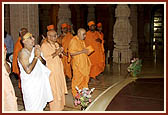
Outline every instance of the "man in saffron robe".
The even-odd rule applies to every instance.
[[[3,77],[4,87],[4,110],[7,111],[18,111],[17,102],[17,97],[15,96],[15,92],[11,81],[9,77],[10,69],[10,67],[6,60],[6,56],[7,52],[6,46],[4,46],[4,62],[3,64],[4,68],[3,75],[2,79]]]
[[[88,56],[89,50],[86,48],[84,40],[86,36],[86,30],[82,28],[81,27],[78,31],[78,34],[72,38],[71,42],[70,40],[69,48],[70,56],[71,54],[72,58],[71,62],[73,71],[72,86],[72,93],[74,97],[77,95],[77,90],[75,89],[76,85],[79,89],[88,88],[89,76],[91,64]]]
[[[71,25],[68,24],[67,29],[68,27],[68,32],[72,33],[71,32]]]
[[[102,71],[104,71],[105,65],[105,56],[104,43],[104,35],[102,31],[102,23],[100,21],[97,25],[97,30],[99,31],[96,31],[100,34],[100,38],[102,41],[101,46],[102,44],[102,50],[103,60],[102,64],[103,62],[102,66],[103,64]]]
[[[51,71],[50,78],[49,77],[51,87],[54,100],[49,103],[50,112],[51,111],[59,111],[64,109],[65,101],[65,94],[67,94],[67,88],[65,78],[63,67],[63,65],[60,57],[58,56],[62,54],[63,50],[63,48],[59,46],[60,45],[56,42],[57,38],[57,34],[55,30],[49,30],[47,33],[47,38],[43,43],[41,46],[41,49],[45,59],[46,59],[46,65],[49,69]]]
[[[54,25],[48,25],[47,27],[47,31],[51,30],[55,30],[54,27],[55,29]],[[46,39],[42,34],[42,38],[43,38],[41,41],[40,46]]]
[[[17,41],[14,46],[13,56],[12,69],[13,73],[15,73],[18,77],[19,80],[18,87],[21,88],[20,76],[20,72],[17,59],[18,58],[18,54],[22,48],[22,45],[20,41],[21,41],[21,37],[22,37],[28,32],[27,28],[21,28],[20,32],[19,33],[19,37]]]
[[[104,69],[103,63],[104,61],[103,62],[102,46],[102,40],[99,38],[101,37],[99,33],[95,30],[95,22],[93,21],[91,21],[88,23],[89,29],[86,34],[86,38],[85,40],[86,46],[90,46],[88,45],[92,46],[95,51],[92,55],[89,55],[89,59],[90,59],[92,66],[91,65],[90,75],[88,75],[92,78],[96,79],[96,78]]]
[[[63,64],[64,68],[64,72],[66,76],[70,79],[72,78],[72,72],[70,62],[68,62],[68,54],[67,56],[69,44],[71,40],[73,37],[73,35],[69,32],[68,31],[68,24],[65,23],[61,25],[62,30],[63,34],[62,32],[63,36],[62,41],[62,47],[64,48],[64,52],[65,54],[62,59]]]
[[[70,32],[73,36],[75,33],[73,29],[73,25],[68,25],[68,32]]]

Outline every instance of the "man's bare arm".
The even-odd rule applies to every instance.
[[[32,62],[30,64],[29,61],[30,54],[28,53],[23,49],[22,49],[20,53],[19,51],[19,55],[18,58],[19,56],[19,61],[21,64],[23,68],[27,74],[30,74],[34,68],[37,62],[38,58],[39,57],[34,57]]]
[[[52,55],[51,53],[52,57],[53,58],[58,55],[61,55],[59,54],[63,52],[63,48],[61,46],[60,48],[56,50]]]

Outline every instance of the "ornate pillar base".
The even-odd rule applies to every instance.
[[[113,55],[113,62],[118,63],[129,63],[132,57],[132,53],[131,49],[120,49],[114,48]]]

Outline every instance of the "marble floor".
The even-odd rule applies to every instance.
[[[105,71],[100,75],[98,76],[99,80],[90,80],[89,83],[89,88],[95,88],[95,89],[92,95],[92,100],[93,102],[92,107],[87,107],[90,108],[85,110],[87,111],[95,111],[97,110],[92,108],[94,108],[94,104],[97,105],[99,104],[95,101],[100,101],[101,98],[105,98],[104,93],[106,95],[108,96],[106,98],[108,98],[107,103],[111,103],[110,102],[115,95],[114,94],[116,94],[125,86],[129,83],[137,79],[138,78],[163,78],[164,76],[164,52],[162,49],[161,51],[153,52],[147,51],[149,52],[140,52],[139,54],[139,58],[142,59],[142,70],[140,75],[136,78],[131,77],[129,73],[128,75],[127,68],[129,64],[115,64],[117,63],[106,64]],[[80,108],[80,106],[74,106],[73,99],[71,92],[71,82],[68,78],[66,81],[67,81],[68,94],[66,96],[66,103],[65,107],[63,111],[74,111],[78,112],[81,111]],[[18,87],[18,80],[13,76],[11,76],[12,83],[13,83],[17,98],[18,98],[17,103],[18,101],[18,107],[19,111],[25,111],[23,104],[22,95],[20,90]],[[116,90],[115,91],[115,92],[109,94],[108,91],[109,91],[108,88]],[[108,104],[103,105],[101,102],[102,106],[106,106],[101,110],[103,111],[106,109],[107,105]],[[48,104],[43,111],[48,111],[49,109]],[[99,106],[102,108],[104,107]],[[123,84],[125,85],[120,85]],[[119,85],[121,86],[116,86]],[[100,99],[97,98],[99,97]]]
[[[113,111],[111,112],[118,111],[129,111],[133,112],[137,111],[144,112],[142,111],[155,112],[163,112],[165,107],[164,106],[164,79],[162,78],[138,78],[140,79],[136,79],[136,82],[132,82],[130,83],[119,92],[112,100],[105,111]]]

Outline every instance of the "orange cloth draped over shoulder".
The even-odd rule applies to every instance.
[[[102,72],[104,71],[104,60],[103,53],[102,44],[96,41],[97,38],[100,38],[101,40],[101,35],[96,31],[93,32],[89,30],[86,34],[86,38],[85,40],[86,46],[90,46],[91,45],[95,51],[90,55],[89,54],[89,58],[90,60],[92,65],[91,67],[90,74],[89,76],[93,78],[97,78],[95,77],[97,76]]]
[[[41,49],[43,54],[46,61],[46,65],[51,71],[50,77],[49,78],[52,91],[52,92],[54,99],[53,101],[49,103],[50,109],[52,111],[59,111],[64,109],[65,101],[65,94],[67,94],[67,88],[65,78],[63,67],[62,61],[61,60],[59,56],[55,56],[53,59],[52,55],[59,46],[59,44],[58,43],[52,44],[50,44],[46,39],[46,42],[45,40],[41,46]]]
[[[13,56],[13,60],[12,64],[13,72],[17,74],[19,77],[20,73],[20,72],[17,60],[19,51],[22,49],[22,46],[20,42],[21,38],[20,36],[14,46]]]
[[[91,65],[91,63],[87,54],[83,53],[82,54],[76,55],[72,57],[72,61],[71,62],[73,71],[72,86],[72,93],[74,97],[77,95],[77,92],[75,88],[77,85],[79,89],[88,88],[89,76]],[[84,40],[78,40],[80,39],[76,36],[74,36],[70,42],[69,47],[69,51],[71,54],[77,52],[81,51],[82,50],[85,48],[86,48]]]
[[[66,76],[70,79],[72,78],[72,72],[70,63],[68,63],[68,57],[64,55],[62,59],[62,60],[64,67],[64,72]],[[69,44],[70,42],[73,37],[73,35],[69,32],[63,37],[62,42],[62,46],[64,49],[64,51],[67,55]]]

